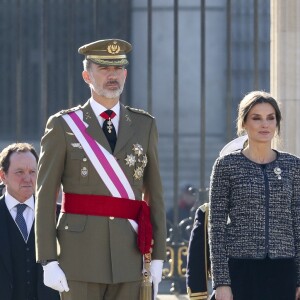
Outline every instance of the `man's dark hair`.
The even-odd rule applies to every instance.
[[[10,158],[13,153],[20,153],[31,152],[34,156],[35,157],[37,162],[38,162],[38,155],[36,151],[32,145],[28,143],[15,143],[11,144],[5,148],[4,148],[0,154],[0,170],[1,170],[5,173],[7,173],[10,165]]]

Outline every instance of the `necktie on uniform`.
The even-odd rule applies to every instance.
[[[116,131],[114,126],[111,120],[116,116],[115,112],[111,110],[106,110],[99,115],[105,119],[105,120],[102,127],[104,133],[108,141],[113,152],[115,147],[116,141],[117,140]]]
[[[27,206],[26,204],[18,204],[16,205],[17,209],[17,214],[15,220],[22,234],[25,241],[27,240],[28,234],[26,222],[24,218],[23,213]]]

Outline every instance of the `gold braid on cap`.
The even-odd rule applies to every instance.
[[[115,60],[116,59],[110,59],[106,60],[100,59],[99,55],[97,58],[90,58],[89,60],[97,64],[107,66],[125,66],[129,64],[128,60],[124,58],[123,59],[119,59]]]
[[[115,55],[113,56],[109,55],[111,56],[99,55],[87,55],[86,58],[89,59],[97,59],[95,60],[101,59],[99,60],[104,59],[113,59],[111,60],[117,59],[121,59],[126,58],[126,55]]]

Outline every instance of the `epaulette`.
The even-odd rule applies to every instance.
[[[209,204],[207,203],[202,204],[199,208],[203,211],[201,212],[207,212],[209,208]]]
[[[125,108],[126,108],[133,112],[138,113],[149,116],[149,117],[154,118],[154,116],[153,116],[144,110],[142,109],[133,108],[129,106],[125,106]]]
[[[76,111],[80,109],[81,109],[81,105],[78,105],[78,106],[63,110],[59,111],[56,115],[64,115],[68,113]]]

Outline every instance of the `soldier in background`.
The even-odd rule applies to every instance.
[[[211,287],[210,258],[208,240],[208,207],[209,209],[208,203],[205,203],[196,210],[193,227],[191,232],[188,250],[187,263],[187,273],[186,278],[187,292],[191,300],[204,300],[208,299]],[[243,149],[247,143],[248,135],[244,135],[233,140],[225,145],[220,152],[219,156],[223,156],[232,152]],[[214,295],[210,298],[214,300]]]

